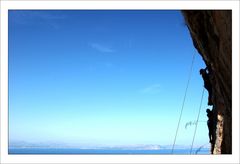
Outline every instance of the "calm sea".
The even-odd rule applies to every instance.
[[[171,154],[171,149],[150,150],[131,150],[107,149],[86,149],[68,148],[9,148],[9,154],[62,154],[60,155],[69,154],[88,154],[101,155],[105,154],[109,155],[120,154],[120,155],[127,154],[137,155],[152,154],[156,155],[159,154]],[[207,148],[202,148],[201,150],[195,149],[193,149],[192,154],[196,154],[198,155],[202,154],[206,154],[204,155],[210,154],[210,150]],[[188,149],[175,149],[173,154],[185,155],[190,154],[190,150]]]

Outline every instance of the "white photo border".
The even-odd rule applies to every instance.
[[[198,162],[205,163],[239,163],[239,0],[231,1],[227,0],[223,1],[182,1],[178,0],[174,1],[140,1],[136,0],[130,1],[104,1],[100,0],[92,1],[23,1],[20,0],[16,1],[5,1],[1,1],[0,13],[1,19],[1,50],[1,61],[1,83],[0,120],[1,125],[0,134],[1,139],[0,142],[0,163],[194,163]],[[232,87],[232,109],[233,107],[232,122],[233,128],[232,135],[232,155],[9,155],[8,152],[8,10],[13,9],[46,9],[59,10],[63,9],[67,10],[107,9],[113,9],[111,10],[124,9],[138,10],[140,9],[151,10],[155,9],[160,10],[180,10],[184,9],[189,10],[200,10],[215,9],[232,10]]]

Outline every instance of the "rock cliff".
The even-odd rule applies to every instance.
[[[188,27],[195,47],[203,58],[204,61],[209,68],[211,68],[211,77],[212,95],[214,119],[215,124],[214,128],[214,141],[212,144],[212,154],[232,154],[232,14],[230,10],[183,10],[182,13],[184,17],[186,24]]]

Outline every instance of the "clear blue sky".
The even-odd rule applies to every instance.
[[[23,142],[46,143],[51,142],[73,144],[111,145],[148,144],[171,145],[173,142],[189,73],[192,57],[195,52],[189,32],[180,11],[86,11],[25,11],[17,10],[9,12],[9,138],[10,144],[14,142]],[[191,80],[176,144],[181,145],[191,145],[193,135],[194,125],[185,129],[185,124],[196,119],[200,102],[203,82],[198,69],[205,67],[200,55],[196,56]],[[195,141],[196,145],[208,144],[208,134],[206,122],[200,122]],[[206,121],[207,94],[205,94],[200,117],[200,121]]]

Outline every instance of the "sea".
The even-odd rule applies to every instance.
[[[190,155],[191,150],[187,149],[174,149],[173,153],[171,149],[167,149],[147,150],[130,150],[122,149],[124,150],[118,149],[89,149],[69,148],[9,148],[8,151],[9,154],[17,154],[21,155],[25,154],[39,155],[37,154],[44,155],[42,154],[50,155],[54,155],[52,154],[59,155],[108,155],[169,155],[173,154],[175,155]],[[204,148],[200,149],[193,149],[191,154],[194,155],[207,155],[211,154],[209,148]]]

